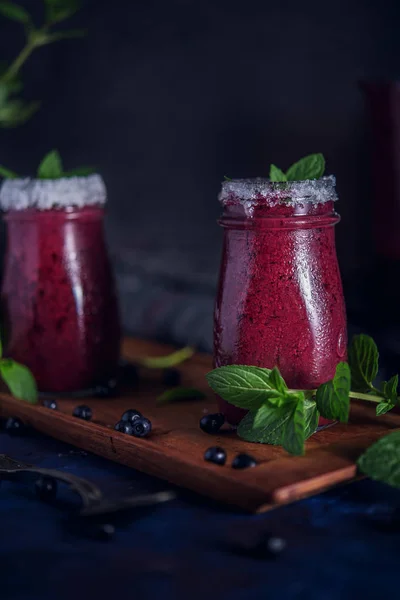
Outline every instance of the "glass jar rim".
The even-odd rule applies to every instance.
[[[222,183],[222,188],[218,198],[223,206],[238,204],[242,205],[246,208],[251,208],[257,205],[271,206],[275,206],[279,204],[290,206],[307,203],[318,204],[329,202],[333,202],[338,199],[335,187],[336,179],[332,174],[319,179],[299,181],[281,182],[272,182],[266,178],[257,178],[237,179],[227,180]]]
[[[104,205],[106,201],[106,189],[102,177],[98,174],[93,174],[85,177],[76,177],[53,179],[34,179],[30,178],[8,179],[3,182],[0,189],[0,209],[4,211],[19,211],[31,208],[44,211],[56,208],[66,208],[75,207],[80,208],[97,205]]]

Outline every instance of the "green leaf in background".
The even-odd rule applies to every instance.
[[[228,402],[241,408],[253,410],[258,408],[262,403],[270,398],[276,398],[282,395],[278,391],[272,388],[269,379],[271,370],[259,367],[239,365],[226,365],[213,370],[206,375],[207,382],[213,390],[216,393]]]
[[[232,179],[225,175],[224,176],[224,180],[227,181],[232,181]]]
[[[25,24],[25,25],[29,23],[31,19],[29,13],[22,7],[12,2],[7,0],[0,1],[0,14],[9,19]]]
[[[172,367],[180,364],[194,355],[195,351],[192,347],[185,347],[166,356],[154,357],[145,357],[137,359],[137,363],[145,367],[153,369],[162,369]]]
[[[57,179],[62,177],[63,171],[62,161],[59,153],[57,150],[53,150],[45,156],[41,162],[38,168],[37,175],[39,179]]]
[[[197,389],[193,388],[177,387],[166,391],[159,396],[156,401],[156,405],[161,405],[166,404],[177,401],[194,400],[198,400],[203,399],[207,396],[203,392]]]
[[[342,362],[337,365],[335,375],[333,379],[319,387],[316,394],[316,399],[317,407],[321,415],[327,419],[338,420],[347,424],[348,420],[350,407],[350,400],[349,395],[351,383],[350,369],[347,363]]]
[[[294,455],[304,455],[304,446],[306,431],[306,425],[304,403],[304,395],[300,397],[293,407],[291,416],[288,420],[284,429],[282,441],[282,445],[287,452]]]
[[[16,173],[1,165],[0,166],[0,177],[4,178],[5,179],[14,179],[18,178],[18,175]]]
[[[30,370],[26,367],[10,359],[2,359],[0,362],[0,373],[2,378],[10,390],[13,396],[32,404],[36,404],[38,400],[38,394],[35,380]]]
[[[44,0],[46,8],[46,16],[47,22],[53,24],[58,23],[70,17],[76,13],[80,9],[81,3],[79,0]]]
[[[357,464],[361,472],[373,479],[377,480],[400,489],[400,431],[396,431],[382,438],[372,445],[366,451],[358,460]]]
[[[361,334],[354,337],[349,348],[348,357],[351,373],[351,382],[352,390],[364,393],[370,391],[378,372],[378,367],[379,355],[377,347],[373,339],[369,335]]]
[[[69,178],[72,177],[84,177],[88,176],[97,172],[97,169],[94,167],[80,167],[82,168],[77,168],[63,173],[63,177]]]
[[[312,154],[305,157],[295,163],[287,170],[286,175],[288,181],[300,181],[314,179],[318,179],[323,176],[325,169],[325,161],[324,156],[320,153],[316,154]]]
[[[271,163],[270,167],[269,178],[271,182],[287,182],[288,180],[284,172],[275,165]]]

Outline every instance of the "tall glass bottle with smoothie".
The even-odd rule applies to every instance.
[[[273,184],[267,179],[253,179],[224,181],[219,198],[223,208],[223,214],[219,222],[224,229],[224,238],[219,288],[215,309],[214,342],[214,355],[215,367],[231,364],[250,365],[271,368],[277,365],[289,388],[314,389],[334,376],[336,364],[346,359],[347,338],[345,309],[342,288],[335,247],[334,226],[340,220],[333,203],[337,200],[334,177],[330,176],[314,180]],[[219,399],[220,409],[231,424],[237,424],[246,412]]]
[[[120,329],[116,294],[103,231],[104,206],[106,199],[106,190],[100,175],[50,180],[15,179],[4,181],[0,193],[0,203],[7,226],[7,241],[1,299],[6,342],[5,354],[28,366],[32,370],[41,392],[74,392],[94,387],[115,376],[119,357]]]

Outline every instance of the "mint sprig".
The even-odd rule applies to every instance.
[[[95,167],[81,167],[68,171],[64,171],[62,159],[58,150],[54,149],[47,153],[42,160],[41,160],[36,173],[38,179],[44,180],[49,179],[53,180],[55,179],[75,177],[85,177],[96,172]],[[0,177],[7,179],[12,179],[21,178],[18,174],[5,167],[0,164]]]
[[[301,181],[305,180],[318,179],[322,177],[325,171],[325,161],[324,156],[320,153],[315,154],[311,154],[301,159],[290,166],[286,173],[285,173],[275,165],[271,163],[270,168],[269,177],[271,182],[280,182]]]
[[[249,411],[239,425],[237,431],[239,436],[248,441],[284,446],[289,453],[300,455],[304,453],[304,443],[316,430],[320,416],[345,423],[349,422],[350,398],[377,403],[376,415],[381,415],[400,403],[397,395],[398,375],[394,375],[389,381],[382,384],[380,389],[373,384],[378,372],[378,351],[375,343],[369,336],[363,335],[354,338],[349,349],[349,363],[342,362],[337,365],[333,379],[323,384],[317,390],[290,390],[276,366],[272,369],[241,365],[228,365],[215,369],[206,375],[210,387],[227,402]]]

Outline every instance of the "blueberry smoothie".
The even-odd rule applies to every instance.
[[[336,364],[346,359],[347,338],[345,308],[335,246],[334,226],[340,219],[334,208],[336,197],[334,177],[324,177],[318,180],[284,183],[272,183],[265,179],[225,181],[219,198],[223,207],[223,215],[220,222],[224,229],[224,238],[218,295],[215,308],[214,333],[214,357],[215,367],[231,364],[251,365],[271,368],[278,367],[289,387],[297,389],[314,389],[334,376]],[[221,410],[231,424],[237,424],[246,412],[219,399]]]
[[[117,302],[113,278],[104,237],[103,225],[105,190],[102,179],[96,174],[88,177],[53,180],[14,180],[5,182],[0,192],[0,202],[7,225],[7,247],[1,297],[6,343],[5,354],[28,366],[36,378],[39,390],[45,392],[75,392],[103,383],[115,375],[119,358],[120,330]]]

